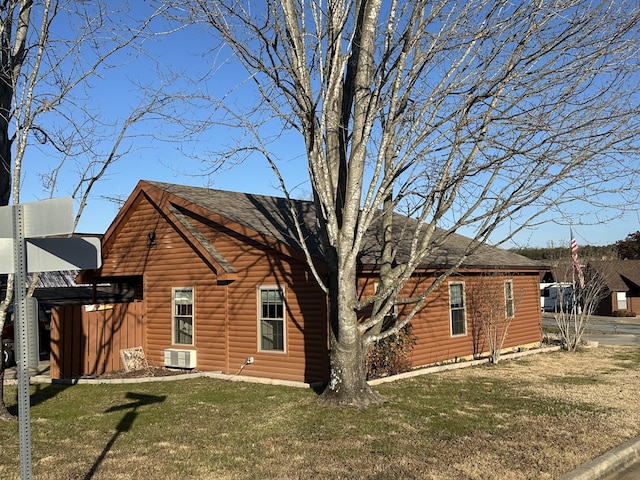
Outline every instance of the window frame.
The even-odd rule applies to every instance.
[[[189,346],[195,346],[195,287],[191,286],[185,286],[183,287],[172,287],[171,325],[172,333],[172,345]],[[179,341],[177,318],[190,318],[191,332],[190,331],[191,342],[187,343]],[[176,293],[179,291],[190,291],[191,295],[191,303],[176,303]],[[178,314],[176,309],[177,305],[191,305],[191,310],[190,314]]]
[[[626,292],[624,292],[616,291],[616,306],[618,311],[621,310],[627,310],[628,308],[628,302]]]
[[[449,319],[450,333],[451,337],[457,337],[466,336],[468,331],[467,324],[466,299],[466,294],[465,283],[461,281],[448,283],[448,301]],[[452,300],[452,287],[459,286],[461,287],[462,307],[454,307]],[[463,332],[454,333],[454,312],[460,312],[461,310],[463,317],[462,326],[463,328]],[[456,324],[459,323],[456,319]]]
[[[504,281],[504,286],[505,308],[505,315],[507,319],[515,317],[515,304],[513,290],[513,280],[509,279]],[[509,285],[509,288],[506,286]]]
[[[257,287],[257,351],[266,353],[287,354],[287,333],[286,310],[286,295],[285,288],[279,285],[261,285]],[[263,344],[263,321],[273,321],[280,322],[281,326],[282,348],[266,348]],[[263,305],[262,294],[269,291],[276,291],[280,292],[282,303],[282,317],[263,317]],[[272,339],[275,344],[276,342]]]

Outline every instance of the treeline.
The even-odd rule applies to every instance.
[[[640,259],[640,231],[628,234],[625,239],[617,241],[615,244],[604,246],[598,246],[584,245],[579,247],[579,257],[583,260],[589,260]],[[557,247],[553,245],[545,248],[522,248],[510,249],[514,252],[535,260],[559,260],[565,258],[569,258],[571,254],[569,245]]]
[[[530,247],[511,249],[511,251],[535,260],[559,260],[565,258],[570,258],[571,254],[569,245],[562,247],[538,247],[536,248]],[[581,259],[602,260],[608,260],[620,258],[618,254],[617,244],[602,246],[581,245],[579,248],[579,256]]]

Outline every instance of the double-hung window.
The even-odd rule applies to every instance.
[[[261,287],[258,292],[259,296],[259,347],[260,351],[285,352],[285,336],[284,299],[283,290],[278,287]]]
[[[506,318],[512,318],[514,315],[514,307],[513,286],[513,282],[510,280],[506,280],[504,283],[505,307]]]
[[[185,287],[183,288],[173,288],[172,294],[173,298],[173,314],[172,318],[173,328],[173,343],[181,345],[194,345],[193,335],[194,319],[194,291],[193,287]]]
[[[449,283],[449,302],[451,322],[451,336],[462,335],[466,334],[466,322],[465,301],[464,284],[460,282]]]

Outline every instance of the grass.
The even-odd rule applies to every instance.
[[[581,389],[618,388],[614,365],[624,366],[624,373],[639,369],[640,355],[630,349],[599,349],[601,369],[589,374],[579,366],[591,361],[591,353],[539,355],[532,359],[418,377],[376,387],[390,401],[364,410],[319,407],[313,390],[202,379],[119,385],[41,385],[32,387],[31,425],[34,479],[127,479],[150,478],[174,479],[405,478],[555,478],[581,462],[595,449],[609,448],[600,436],[592,445],[593,429],[612,429],[621,413],[578,393]],[[0,479],[19,479],[18,423],[0,423]],[[557,369],[536,369],[539,362],[576,365],[575,371],[560,382]],[[6,402],[15,409],[15,387],[7,387]],[[570,389],[574,396],[556,395],[548,391],[550,385],[561,392]],[[612,447],[621,436],[614,436],[609,441]]]
[[[640,349],[622,349],[616,352],[614,356],[615,360],[617,360],[618,366],[621,368],[633,369],[635,370],[640,368]]]

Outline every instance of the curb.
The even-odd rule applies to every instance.
[[[640,436],[631,439],[596,458],[586,463],[574,470],[558,478],[557,480],[598,480],[603,478],[604,476],[612,474],[621,470],[640,458]]]

